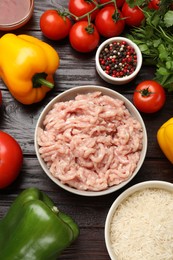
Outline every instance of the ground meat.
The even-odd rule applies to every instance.
[[[113,185],[117,185],[131,177],[136,167],[139,160],[142,147],[143,132],[140,124],[130,113],[121,100],[112,98],[99,92],[89,93],[90,94],[77,95],[75,99],[69,101],[56,103],[46,116],[43,122],[43,129],[39,127],[38,134],[39,153],[53,176],[58,179],[63,183],[80,190],[100,191],[104,190]]]

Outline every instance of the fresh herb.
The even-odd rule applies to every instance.
[[[156,66],[155,80],[169,90],[167,91],[173,91],[173,30],[173,10],[170,9],[170,6],[173,1],[167,0],[162,0],[158,10],[150,10],[148,7],[148,1],[141,0],[131,1],[133,0],[128,0],[129,4],[133,5],[137,5],[142,6],[143,11],[145,15],[145,20],[141,26],[137,28],[133,28],[127,36],[137,44],[141,50],[145,63],[151,65],[151,64]]]

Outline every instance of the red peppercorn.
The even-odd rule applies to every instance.
[[[110,44],[107,44],[101,52],[99,61],[102,68],[107,74],[113,77],[124,77],[128,75],[129,75],[135,71],[137,64],[137,56],[135,51],[133,47],[132,47],[125,41],[120,42],[116,41]]]

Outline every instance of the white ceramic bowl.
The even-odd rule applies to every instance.
[[[146,153],[147,149],[147,135],[145,126],[143,121],[139,113],[132,103],[122,95],[112,90],[105,87],[97,86],[81,86],[79,87],[75,87],[66,91],[65,91],[57,96],[49,103],[47,105],[43,110],[39,118],[38,119],[35,130],[35,149],[38,160],[42,168],[49,178],[59,186],[64,189],[68,191],[79,195],[88,196],[99,196],[111,193],[121,188],[131,181],[132,179],[137,173],[141,167],[145,158]],[[85,94],[89,93],[99,91],[106,95],[110,96],[113,98],[117,98],[124,101],[127,108],[134,117],[141,123],[143,130],[143,147],[141,153],[140,159],[136,168],[136,169],[130,178],[127,180],[118,185],[114,186],[102,191],[83,191],[70,187],[67,185],[62,184],[58,179],[52,176],[49,170],[39,153],[39,147],[37,141],[37,137],[38,127],[43,127],[43,120],[48,112],[50,110],[51,110],[53,105],[58,102],[63,101],[67,101],[75,98],[77,94]]]
[[[117,257],[112,247],[112,245],[110,233],[112,220],[115,213],[119,206],[119,212],[116,216],[116,220],[119,213],[119,219],[117,223],[113,222],[117,228],[122,219],[122,234],[120,228],[118,228],[118,233],[117,237],[119,238],[118,243],[122,240],[122,235],[126,239],[126,243],[122,244],[128,244],[128,240],[131,234],[127,231],[126,227],[124,230],[123,228],[128,225],[129,232],[133,233],[134,230],[137,230],[137,227],[129,227],[130,223],[136,223],[137,221],[133,215],[131,220],[131,212],[135,212],[135,216],[138,215],[133,207],[134,203],[135,205],[137,204],[133,201],[137,201],[137,199],[131,199],[130,203],[126,201],[131,196],[135,196],[134,194],[137,192],[141,192],[139,199],[145,201],[147,206],[149,200],[148,196],[150,193],[143,198],[143,190],[151,188],[152,189],[159,189],[173,193],[173,184],[168,182],[156,180],[151,180],[153,181],[148,181],[142,182],[132,186],[119,195],[110,208],[106,218],[105,227],[105,241],[108,253],[111,259],[112,260],[125,259],[120,257],[122,256]],[[145,211],[149,216],[144,216],[141,213],[141,207],[139,213],[140,219],[144,220],[144,221],[148,222],[146,219],[149,219],[149,224],[150,229],[155,230],[155,228],[152,229],[152,223],[156,222],[158,225],[157,233],[156,237],[158,240],[155,244],[159,244],[159,225],[156,219],[156,216],[153,220],[150,211],[150,215],[146,208]],[[167,202],[163,203],[163,193],[158,199],[157,195],[151,195],[151,201],[159,205],[163,205],[163,211],[166,212],[166,208],[165,206]],[[128,204],[129,205],[132,204],[130,216],[128,215],[127,210],[125,214],[122,213]],[[140,224],[141,232],[148,234],[147,231],[144,226],[146,224]],[[139,243],[140,239],[140,233],[137,234],[138,239],[134,240],[134,244]],[[148,206],[150,209],[158,213],[158,209],[154,209],[154,205],[152,208]],[[142,246],[140,245],[141,255],[142,253],[144,258],[146,253],[142,252]],[[127,223],[124,219],[124,215],[128,217]],[[152,239],[148,238],[152,246]],[[149,259],[157,259],[154,257],[150,257]],[[161,197],[161,203],[158,203]],[[156,251],[151,249],[153,248],[150,248],[150,251]],[[130,254],[128,249],[128,258]],[[147,239],[145,239],[146,244],[147,246]],[[161,209],[158,214],[161,214]],[[164,218],[167,219],[167,214]],[[161,215],[163,222],[163,215]],[[133,251],[139,251],[134,249]],[[116,248],[118,247],[116,243]],[[122,252],[122,248],[120,246],[121,250]],[[137,259],[142,259],[140,257]],[[162,257],[158,259],[163,259]],[[148,199],[146,203],[147,197]],[[144,228],[144,232],[142,228]],[[136,259],[136,257],[132,259]],[[124,248],[123,251],[124,254]],[[123,203],[123,208],[122,206]],[[163,233],[161,236],[162,237]],[[173,258],[168,258],[171,259]],[[157,201],[156,198],[157,197]]]
[[[117,85],[121,85],[126,84],[133,80],[136,77],[140,70],[142,65],[142,56],[141,52],[139,48],[134,42],[127,38],[123,37],[113,37],[106,40],[98,47],[95,58],[96,69],[101,78],[107,82],[111,84]],[[107,74],[102,68],[99,60],[100,54],[105,47],[107,45],[114,42],[117,41],[115,42],[120,42],[124,41],[128,43],[127,44],[133,47],[136,53],[137,57],[137,64],[136,68],[132,74],[122,77],[114,77],[110,75]]]

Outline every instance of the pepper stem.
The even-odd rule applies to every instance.
[[[49,80],[46,80],[47,75],[44,71],[43,73],[38,73],[33,76],[32,80],[33,84],[33,88],[38,88],[42,86],[43,85],[47,87],[52,89],[54,86],[54,84],[53,83],[48,81]]]

